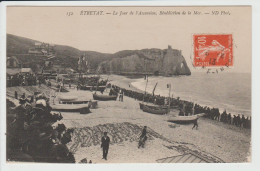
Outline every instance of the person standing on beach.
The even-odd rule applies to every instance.
[[[142,146],[143,149],[144,147],[145,142],[147,139],[147,135],[146,137],[147,131],[147,126],[144,126],[143,131],[142,129],[142,133],[139,139],[140,139],[139,142],[138,148],[140,148]]]
[[[119,101],[123,102],[123,92],[121,88],[119,91]]]
[[[193,124],[194,122],[193,128],[192,126],[192,130],[196,127],[197,130],[198,128],[198,117],[194,120]]]
[[[16,90],[15,93],[15,99],[18,99],[18,94]]]
[[[101,158],[107,160],[107,156],[109,148],[110,139],[107,135],[107,132],[104,132],[104,135],[101,140],[101,148],[103,148],[103,158]]]
[[[121,89],[121,100],[123,103],[123,99],[124,93]]]

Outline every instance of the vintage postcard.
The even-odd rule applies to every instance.
[[[6,68],[0,71],[6,71],[6,163],[75,163],[90,164],[133,163],[246,163],[252,162],[251,139],[252,112],[251,104],[252,36],[252,7],[248,5],[242,6],[6,6]]]

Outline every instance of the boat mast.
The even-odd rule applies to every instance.
[[[153,90],[152,94],[154,97],[154,93],[158,83],[157,81]]]
[[[167,84],[169,85],[169,94],[168,107],[168,114],[170,111],[170,106],[171,100],[169,99],[171,99],[170,95],[171,91],[171,84]]]
[[[144,58],[145,74],[145,78],[147,81],[146,80],[145,92],[143,98],[143,103],[144,101],[144,97],[145,99],[146,92],[148,81],[148,76],[146,72],[147,71],[146,64],[146,59]]]
[[[78,69],[79,73],[78,78],[78,84],[80,84],[81,70],[81,57],[79,57],[78,60]]]
[[[145,92],[143,98],[143,103],[144,101],[144,97],[145,99],[146,92],[148,81],[148,76],[147,75],[145,76],[147,81],[146,80]]]

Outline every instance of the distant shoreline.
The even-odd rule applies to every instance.
[[[143,77],[133,77],[118,75],[110,75],[109,77],[113,80],[111,83],[116,85],[122,88],[123,88],[134,91],[142,93],[144,93],[144,90],[140,89],[134,85],[132,84],[135,82],[140,81],[141,78],[145,78]],[[225,108],[220,107],[216,105],[201,103],[202,102],[195,102],[202,106],[207,106],[211,108],[213,108],[214,107],[219,109],[221,113],[225,110]],[[236,115],[239,113],[234,111],[226,109],[227,110],[228,114],[230,111],[231,115]],[[168,77],[160,76],[152,76],[150,77],[154,79],[158,77],[158,79],[161,78],[166,78]],[[181,100],[190,101],[190,99],[180,96],[178,96]],[[147,93],[152,93],[148,90],[147,88]],[[244,115],[247,116],[251,116],[251,113],[250,115],[246,114]],[[251,74],[249,73],[241,73],[242,74]],[[221,73],[224,74],[230,74],[230,73]],[[241,74],[239,73],[234,73],[235,74]],[[184,77],[182,76],[176,76],[179,77]],[[130,88],[129,86],[130,84]]]

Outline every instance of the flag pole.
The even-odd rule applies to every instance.
[[[146,80],[145,92],[143,98],[143,103],[144,101],[144,97],[145,99],[146,92],[148,81],[148,76],[146,76],[147,82]]]
[[[170,96],[171,88],[171,84],[169,84],[169,97],[168,104],[169,102],[168,107],[168,114],[170,111],[170,105],[171,101],[170,98],[171,100]]]
[[[154,97],[154,93],[158,83],[158,81],[155,85],[154,89],[153,90],[152,94]]]

